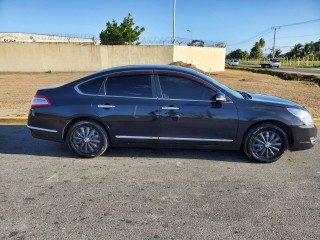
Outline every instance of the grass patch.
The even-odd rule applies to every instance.
[[[260,69],[244,68],[240,68],[226,67],[226,69],[238,70],[243,71],[247,71],[255,73],[266,74],[277,77],[284,80],[304,81],[312,82],[318,84],[320,87],[320,77],[313,75],[307,75],[292,73],[282,72],[272,71],[264,69]]]

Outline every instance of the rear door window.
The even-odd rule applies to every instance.
[[[152,90],[151,75],[128,75],[130,76],[125,76],[109,77],[106,82],[105,87],[106,91],[106,95],[111,96],[135,97],[147,98],[151,98],[153,97]]]

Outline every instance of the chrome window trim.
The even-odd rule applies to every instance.
[[[198,102],[204,102],[215,103],[216,101],[203,100],[199,100],[183,99],[171,99],[161,98],[157,98],[160,100],[175,101],[183,101]],[[222,102],[223,104],[226,103],[234,103],[229,101],[225,101],[227,102]]]
[[[59,131],[56,130],[44,128],[36,127],[27,125],[28,128],[34,130],[44,131],[47,132],[56,133]]]
[[[135,139],[152,140],[166,140],[183,141],[200,141],[217,142],[233,142],[233,140],[229,139],[216,139],[198,138],[186,138],[168,137],[162,137],[136,136],[129,136],[121,135],[117,135],[114,137],[121,139]]]
[[[172,100],[175,101],[175,100],[179,101],[200,102],[209,102],[211,103],[215,101],[206,100],[202,100],[184,99],[169,99],[163,98],[163,96],[160,98],[156,97],[156,98],[139,97],[125,96],[118,96],[106,95],[106,94],[105,83],[108,77],[109,76],[115,74],[120,74],[130,72],[139,72],[142,70],[128,70],[126,71],[114,72],[95,77],[87,80],[74,86],[74,89],[81,95],[91,96],[102,97],[110,97],[123,98],[144,99],[168,100],[168,101]],[[101,77],[105,77],[103,84],[104,93],[105,93],[104,95],[98,94],[88,94],[81,92],[78,86],[87,82]],[[207,82],[196,76],[187,73],[183,73],[173,70],[157,70],[154,69],[149,71],[167,71],[171,72],[185,75],[190,76],[196,78],[202,82],[209,85],[215,89],[214,91],[220,90],[210,83]],[[149,73],[147,74],[157,76],[161,93],[162,96],[162,91],[160,82],[159,77],[158,78],[159,73]],[[233,103],[232,99],[227,95],[224,93],[231,100],[222,103]]]

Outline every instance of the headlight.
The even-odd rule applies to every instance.
[[[310,125],[314,125],[313,120],[309,112],[301,109],[291,108],[287,108],[288,111],[292,114],[300,119],[305,125],[309,126]]]

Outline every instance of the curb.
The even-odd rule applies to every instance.
[[[4,117],[2,118],[0,118],[0,125],[3,124],[22,124],[26,125],[27,123],[27,118],[13,118],[7,117],[9,118]],[[320,125],[320,118],[315,118],[314,120],[313,118],[315,125],[319,127]]]
[[[27,122],[27,118],[19,117],[12,118],[10,117],[3,117],[1,118],[0,116],[0,124],[25,124],[26,126]]]

